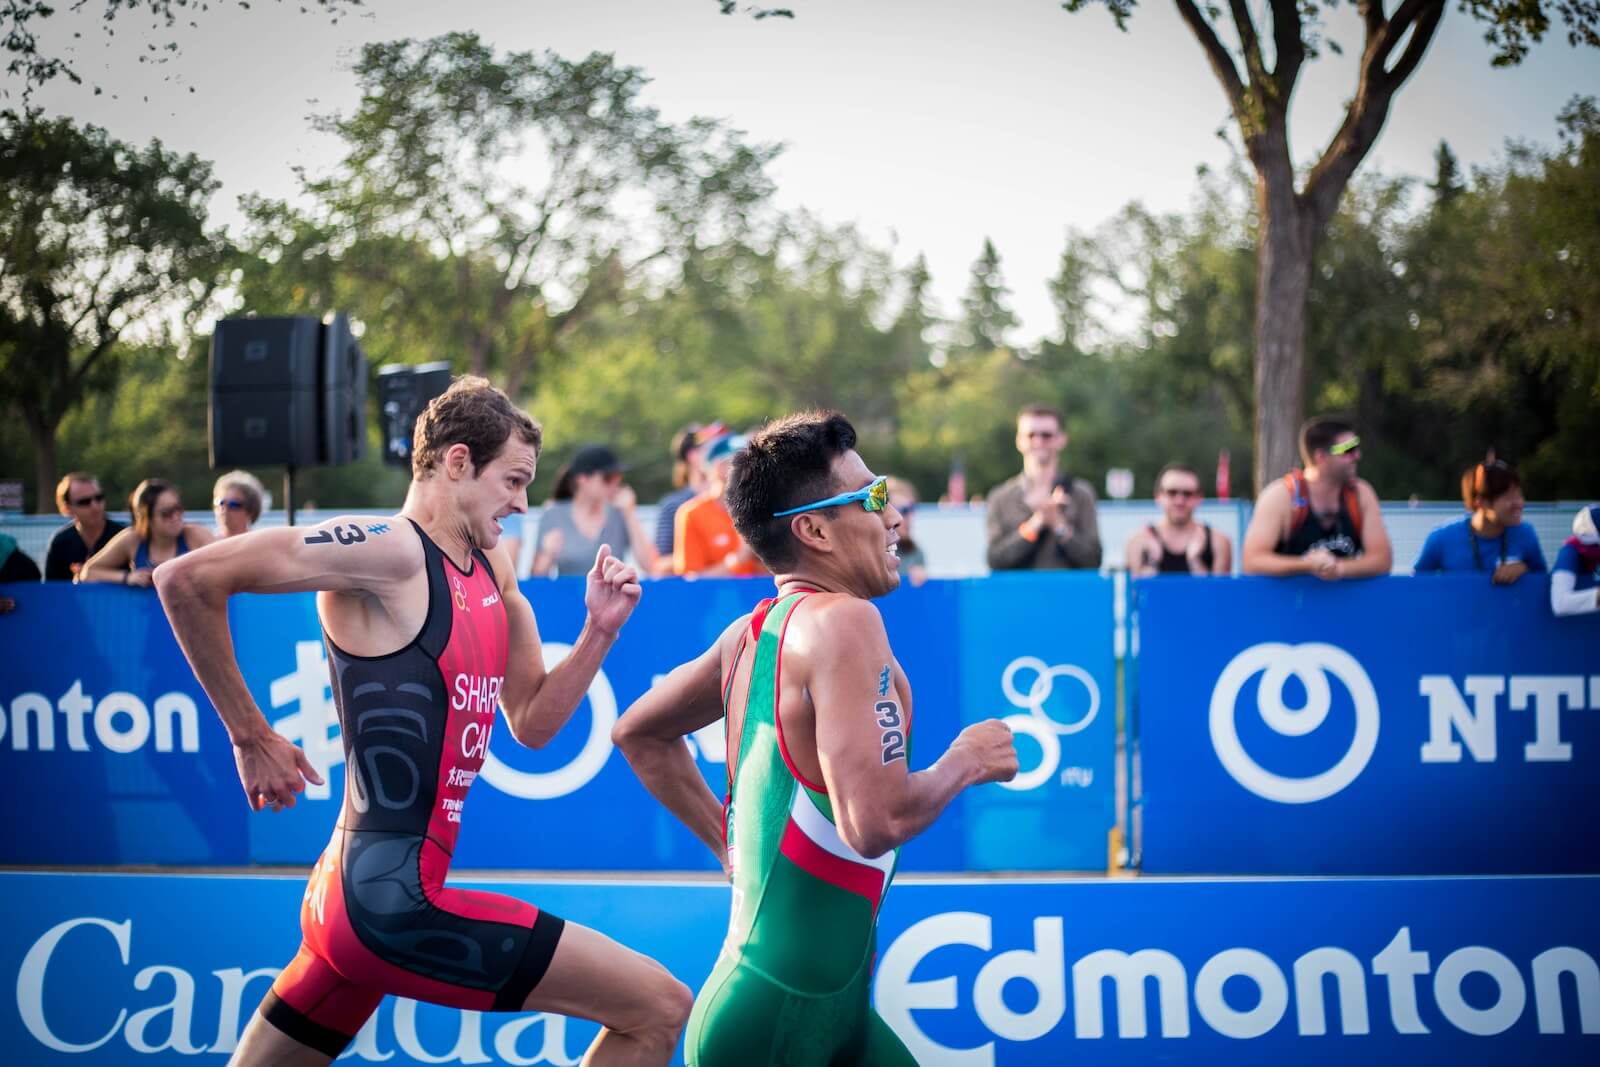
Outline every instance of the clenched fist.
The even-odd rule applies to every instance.
[[[979,770],[978,783],[1010,781],[1018,772],[1018,760],[1012,731],[1002,720],[989,719],[965,727],[952,746],[952,751],[963,751],[974,760]]]

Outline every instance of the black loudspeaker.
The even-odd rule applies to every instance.
[[[347,318],[341,314],[322,327],[322,389],[323,401],[321,410],[322,464],[332,466],[359,460],[366,452],[366,362],[362,351],[350,330]]]
[[[415,421],[431,400],[445,392],[451,381],[451,366],[447,361],[418,365],[388,365],[378,369],[377,379],[384,445],[383,461],[388,464],[410,467]]]
[[[311,317],[226,319],[217,323],[211,346],[210,460],[212,468],[275,465],[302,467],[343,464],[364,454],[366,361],[342,314],[325,323]]]

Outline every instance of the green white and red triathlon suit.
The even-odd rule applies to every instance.
[[[894,874],[898,851],[869,861],[840,838],[824,786],[806,781],[793,764],[784,739],[779,703],[782,641],[789,619],[807,593],[801,592],[759,605],[741,642],[724,689],[724,711],[737,667],[754,636],[754,660],[739,738],[729,738],[730,782],[725,833],[734,880],[730,927],[716,966],[697,997],[684,1040],[687,1067],[748,1067],[765,1064],[805,1067],[864,1064],[914,1067],[915,1060],[869,1004],[878,910]]]

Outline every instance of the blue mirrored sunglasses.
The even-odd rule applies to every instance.
[[[846,493],[775,513],[774,518],[785,517],[805,512],[859,502],[867,512],[881,512],[888,506],[887,476],[880,476],[861,489]]]

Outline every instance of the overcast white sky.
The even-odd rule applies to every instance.
[[[86,82],[107,86],[106,96],[57,82],[35,96],[44,109],[103,126],[120,139],[141,142],[153,137],[213,161],[222,184],[216,217],[231,222],[241,193],[294,194],[293,165],[322,171],[338,159],[337,143],[308,129],[307,114],[351,107],[356,99],[347,59],[364,42],[474,29],[500,50],[549,48],[570,56],[606,50],[654,78],[647,98],[670,118],[719,116],[756,138],[789,146],[774,167],[781,206],[809,208],[831,222],[855,221],[881,242],[894,239],[899,263],[927,253],[942,311],[953,313],[985,235],[994,239],[1023,325],[1011,340],[1026,344],[1055,329],[1044,282],[1054,272],[1068,227],[1091,229],[1134,198],[1157,210],[1181,210],[1189,203],[1198,164],[1225,165],[1229,152],[1214,134],[1228,119],[1222,92],[1172,6],[1157,2],[1138,8],[1126,34],[1099,8],[1071,15],[1051,0],[790,0],[799,17],[791,21],[721,16],[713,0],[370,0],[366,11],[332,26],[321,15],[299,15],[297,1],[257,0],[250,11],[224,6],[196,16],[200,28],[151,35],[144,19],[120,18],[109,44],[95,17],[58,16],[47,31],[51,44],[68,45],[74,28],[85,32],[72,54]],[[1491,162],[1509,136],[1553,145],[1557,109],[1576,92],[1600,96],[1600,52],[1573,50],[1557,32],[1518,69],[1493,70],[1480,28],[1452,5],[1426,60],[1399,97],[1384,134],[1363,168],[1427,177],[1441,137],[1468,166]],[[1335,9],[1328,33],[1347,50],[1309,65],[1296,97],[1292,132],[1298,161],[1307,162],[1338,126],[1361,40],[1349,5]],[[137,63],[147,43],[176,39],[183,52],[165,67]],[[5,82],[14,107],[19,84]]]

